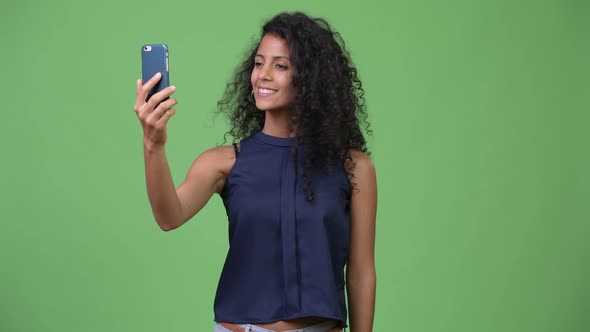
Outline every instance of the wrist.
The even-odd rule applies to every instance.
[[[152,141],[148,139],[144,138],[143,144],[144,148],[144,152],[154,153],[163,152],[165,147],[166,146],[162,143],[155,143]]]

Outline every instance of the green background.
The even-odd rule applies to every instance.
[[[0,331],[211,331],[213,327],[213,297],[227,248],[227,223],[221,200],[216,195],[202,212],[178,230],[162,233],[151,216],[145,188],[140,125],[132,108],[135,96],[135,80],[140,77],[140,46],[145,43],[168,43],[170,50],[171,81],[178,89],[179,106],[169,125],[168,157],[176,184],[181,182],[197,154],[220,143],[228,124],[214,112],[227,80],[264,20],[283,10],[299,10],[327,18],[345,39],[363,80],[374,135],[368,140],[378,172],[379,194],[376,252],[378,281],[374,331],[428,332],[433,331],[590,331],[590,248],[589,103],[590,51],[588,40],[590,10],[587,1],[272,1],[28,1],[0,3],[2,117],[1,121]]]

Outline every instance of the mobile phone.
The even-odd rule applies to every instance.
[[[146,101],[154,94],[168,87],[170,83],[169,78],[169,57],[168,46],[164,44],[148,44],[142,46],[142,82],[144,84],[157,73],[159,72],[163,75],[160,80],[147,94]]]

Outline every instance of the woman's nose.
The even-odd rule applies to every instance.
[[[269,80],[271,79],[270,68],[266,66],[264,66],[260,69],[259,73],[258,78],[264,80]]]

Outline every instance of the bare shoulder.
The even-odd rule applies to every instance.
[[[356,149],[351,149],[351,156],[353,165],[354,179],[362,179],[366,177],[375,177],[375,166],[373,160],[364,152],[360,150]]]
[[[234,165],[236,158],[235,152],[233,146],[229,145],[230,146],[219,146],[208,149],[201,153],[194,161],[188,172],[183,184],[185,184],[190,187],[194,186],[209,187],[215,192],[219,193],[222,189],[226,180],[226,179]]]
[[[376,194],[376,186],[377,186],[375,166],[369,155],[357,149],[352,149],[351,152],[352,163],[353,163],[351,182],[354,189],[352,193],[353,197],[364,196],[368,194],[371,196]]]
[[[197,158],[198,161],[207,165],[226,175],[227,175],[233,166],[236,158],[234,147],[231,145],[223,145],[214,147],[207,150],[202,153]]]
[[[355,164],[355,168],[358,167],[366,170],[369,169],[375,169],[373,161],[370,157],[369,155],[362,151],[357,149],[352,149],[351,152],[351,157],[353,161]]]
[[[218,146],[205,150],[199,157],[203,156],[201,157],[212,159],[235,159],[235,153],[234,149],[232,145],[221,145],[223,146]]]

